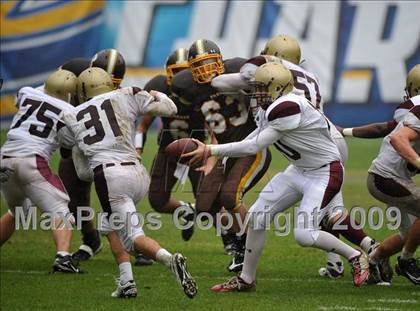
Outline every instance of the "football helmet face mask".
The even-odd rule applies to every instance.
[[[405,89],[406,95],[405,99],[408,99],[417,95],[420,95],[420,64],[417,64],[410,70],[407,76],[406,81],[406,85]]]
[[[264,49],[261,53],[261,55],[272,55],[291,62],[299,66],[301,55],[301,51],[298,42],[293,38],[289,36],[285,35],[280,35],[272,38],[267,42]]]
[[[125,74],[126,68],[125,61],[121,54],[115,49],[105,49],[95,54],[91,61],[91,67],[97,67],[101,68],[107,72],[111,76],[115,90],[119,87]]]
[[[75,105],[75,96],[77,93],[77,89],[78,79],[75,74],[67,70],[59,69],[51,74],[47,79],[44,86],[44,92],[48,95],[62,100],[70,104]]]
[[[79,76],[78,80],[78,85],[77,89],[79,101],[80,103],[84,103],[95,96],[115,90],[114,89],[114,85],[112,80],[109,74],[101,68],[95,67],[91,67],[82,72]]]
[[[184,69],[189,68],[188,55],[188,50],[184,48],[179,48],[173,52],[169,55],[166,61],[165,67],[167,75],[167,81],[169,85],[171,85],[172,79],[175,74],[180,71]]]
[[[224,73],[224,66],[221,53],[219,48],[214,42],[205,39],[201,39],[194,42],[191,46],[188,51],[188,59],[194,81],[201,84],[210,83],[213,77]]]
[[[267,63],[261,66],[256,70],[254,83],[254,90],[252,94],[252,98],[255,98],[257,102],[257,105],[266,110],[270,104],[274,102],[278,98],[291,92],[293,88],[293,77],[290,71],[280,63],[275,63]]]

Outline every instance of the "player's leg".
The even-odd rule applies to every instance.
[[[398,206],[401,211],[401,224],[400,231],[401,237],[405,240],[408,235],[408,228],[410,227],[413,220],[408,214],[419,215],[418,206],[420,206],[420,188],[416,186],[414,182],[395,178],[385,178],[377,174],[369,173],[367,183],[368,189],[372,196],[390,206]],[[387,245],[389,254],[394,254],[400,250],[401,245],[398,240],[398,237],[388,241]],[[392,277],[392,269],[383,271],[379,264],[379,269],[380,275],[383,280],[391,281]],[[382,260],[377,260],[378,263],[385,261],[389,263],[389,257],[384,257],[387,255],[380,256],[380,254],[375,256]]]
[[[2,246],[13,234],[15,230],[15,208],[23,206],[24,199],[24,195],[19,184],[15,172],[9,176],[7,181],[2,183],[1,186],[2,191],[0,192],[3,194],[9,210],[0,218],[0,246]],[[2,167],[6,167],[12,171],[14,171],[13,166],[13,159],[2,159]]]
[[[95,228],[93,220],[83,220],[88,218],[87,211],[77,209],[80,207],[90,207],[90,201],[91,183],[80,180],[77,175],[72,158],[60,159],[59,168],[59,175],[70,197],[69,208],[77,222],[78,220],[79,214],[84,218],[81,222],[81,230],[83,243],[73,255],[74,259],[80,261],[84,261],[89,259],[94,255],[100,252],[102,245],[99,233]]]
[[[353,281],[356,286],[361,286],[367,278],[369,274],[367,259],[362,252],[357,250],[346,244],[328,232],[320,230],[320,222],[329,212],[343,206],[343,202],[334,202],[335,206],[331,205],[333,198],[340,192],[343,181],[344,173],[341,163],[337,161],[327,166],[311,172],[303,173],[302,178],[304,193],[301,204],[298,210],[297,221],[294,232],[296,241],[302,246],[307,247],[313,247],[328,251],[334,250],[338,254],[348,259],[352,267]]]
[[[283,211],[292,206],[300,200],[302,196],[300,192],[295,185],[299,182],[294,175],[294,168],[290,166],[284,173],[280,173],[273,177],[261,192],[257,200],[248,211],[247,218],[249,219],[243,268],[239,276],[235,276],[224,283],[213,286],[212,290],[216,292],[247,291],[255,290],[256,273],[258,262],[265,244],[266,234],[266,230],[276,214]]]
[[[119,268],[119,278],[116,279],[117,286],[116,290],[111,294],[112,297],[117,298],[131,298],[137,296],[137,289],[136,284],[134,280],[130,259],[130,255],[125,250],[117,233],[113,231],[114,232],[110,232],[106,235],[110,245],[111,250]]]
[[[247,211],[242,201],[244,194],[248,191],[263,177],[269,166],[271,159],[271,153],[267,150],[263,150],[252,156],[236,159],[229,159],[226,164],[227,175],[220,192],[220,198],[221,204],[233,217],[233,223],[231,231],[236,233],[236,240],[233,259],[228,266],[228,270],[232,272],[239,272],[242,268],[245,248],[246,234],[245,228],[241,227],[245,218]]]
[[[402,251],[401,256],[398,257],[398,262],[396,266],[396,272],[400,275],[402,275],[409,279],[412,283],[416,285],[420,285],[420,268],[416,259],[415,258],[415,253],[420,243],[420,220],[418,217],[412,225],[408,233],[407,238],[403,247]]]
[[[56,258],[53,267],[53,272],[79,273],[82,272],[78,267],[77,262],[73,261],[70,254],[70,249],[72,234],[72,224],[74,220],[68,208],[69,198],[63,185],[59,177],[53,174],[46,160],[38,155],[30,158],[21,159],[19,164],[18,177],[24,193],[32,202],[44,212],[49,213],[52,219],[52,230],[54,242],[56,246]]]
[[[151,181],[148,195],[150,204],[153,209],[161,213],[166,213],[173,214],[176,209],[180,206],[180,202],[170,197],[172,189],[178,179],[174,175],[177,165],[176,160],[167,156],[164,151],[159,150],[155,157],[151,173]]]
[[[101,167],[94,169],[95,177],[95,185],[103,210],[112,213],[117,213],[121,221],[125,224],[124,228],[120,228],[116,230],[123,245],[126,251],[132,253],[141,253],[165,265],[172,271],[183,290],[186,295],[191,298],[196,294],[197,288],[194,280],[187,270],[185,257],[178,253],[172,254],[162,247],[154,240],[145,236],[140,224],[139,214],[137,214],[135,203],[142,199],[145,195],[148,189],[150,179],[146,170],[142,165],[136,164],[132,166],[114,166],[104,169]]]

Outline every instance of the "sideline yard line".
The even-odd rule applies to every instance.
[[[324,279],[320,277],[316,279],[314,278],[305,279],[293,278],[258,278],[258,280],[263,281],[285,282],[318,283],[322,283],[331,282],[334,280]],[[0,273],[22,274],[45,275],[49,275],[48,271],[44,271],[30,270],[26,271],[22,270],[1,270]],[[220,276],[194,275],[194,278],[199,279],[214,279],[227,280],[228,276]],[[104,273],[94,274],[87,272],[86,274],[96,277],[114,277],[118,274]],[[394,284],[390,286],[397,287],[410,287],[414,285],[408,284]],[[166,278],[166,275],[159,274],[158,276],[155,276],[155,278]],[[351,283],[350,282],[345,283]]]

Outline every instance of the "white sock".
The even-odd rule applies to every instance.
[[[401,257],[403,259],[409,259],[414,257],[414,253],[408,252],[404,246],[402,250]]]
[[[130,262],[124,262],[120,264],[119,263],[120,277],[120,284],[122,284],[122,285],[134,279],[133,276],[131,264]]]
[[[368,253],[371,247],[374,243],[374,240],[371,238],[367,236],[361,241],[360,246],[364,252]]]
[[[66,251],[57,251],[57,253],[56,254],[61,256],[65,256],[70,255],[70,253]]]
[[[156,254],[156,261],[157,261],[162,264],[163,264],[168,267],[170,267],[171,260],[172,254],[167,251],[166,249],[162,248],[161,249],[160,248]]]
[[[343,256],[348,259],[350,259],[360,254],[360,252],[348,245],[343,242],[331,234],[327,232],[323,231],[317,231],[318,235],[317,239],[313,245],[313,247],[319,248],[330,252],[334,252]]]
[[[255,281],[256,277],[257,264],[263,250],[266,238],[266,234],[265,230],[255,230],[249,227],[247,233],[246,245],[244,261],[243,268],[240,276],[245,282],[249,284]]]

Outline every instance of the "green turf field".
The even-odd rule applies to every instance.
[[[157,264],[149,267],[133,267],[139,291],[138,298],[129,300],[119,300],[109,297],[114,288],[114,277],[119,273],[104,238],[105,248],[92,260],[82,265],[89,273],[82,275],[48,275],[54,256],[54,248],[50,232],[34,231],[17,233],[1,248],[0,287],[0,310],[225,310],[229,309],[252,310],[420,310],[420,291],[404,278],[396,277],[390,287],[373,286],[353,287],[350,270],[346,263],[344,278],[334,281],[321,278],[318,274],[319,267],[325,263],[323,253],[318,250],[299,247],[293,240],[293,236],[279,237],[270,230],[258,272],[257,292],[251,293],[215,294],[208,289],[213,285],[225,280],[232,275],[225,269],[230,257],[224,255],[220,238],[214,236],[214,230],[196,232],[189,242],[181,241],[180,232],[172,225],[170,216],[162,216],[163,226],[159,231],[145,231],[170,251],[180,251],[188,257],[190,269],[199,284],[199,293],[192,301],[183,294],[166,268]],[[380,145],[380,140],[360,140],[350,139],[349,143],[350,157],[347,165],[344,198],[347,207],[360,206],[366,208],[373,205],[384,207],[371,197],[366,188],[366,172]],[[257,187],[256,191],[247,194],[246,201],[248,205],[254,201],[263,184],[267,182],[269,177],[285,167],[286,163],[275,150],[269,173]],[[150,134],[144,159],[145,165],[150,168],[156,148],[154,135]],[[391,233],[386,229],[376,231],[367,229],[374,238],[381,239]],[[173,196],[185,200],[192,199],[187,190],[178,190]],[[143,201],[137,208],[142,212],[150,211],[149,202]],[[79,233],[75,233],[73,240],[74,251],[80,242]],[[99,211],[97,196],[92,192],[93,206]],[[57,156],[52,159],[52,167],[57,167]],[[2,144],[6,135],[3,131],[0,139]],[[7,209],[2,202],[1,213]]]

